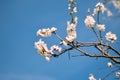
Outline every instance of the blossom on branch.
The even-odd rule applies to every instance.
[[[74,21],[73,23],[69,22],[67,22],[67,35],[66,40],[69,44],[69,42],[73,42],[77,35],[76,36],[76,32],[77,20],[77,16],[76,18],[75,16]]]
[[[105,31],[105,25],[103,24],[97,24],[96,26],[97,30],[101,31]]]
[[[104,13],[105,9],[105,7],[103,3],[99,2],[96,4],[96,8],[94,10],[95,13],[101,12]]]
[[[94,27],[95,21],[93,17],[94,16],[89,15],[91,16],[86,16],[85,20],[84,21],[85,25],[89,28],[90,28]]]
[[[44,43],[45,42],[40,39],[38,42],[35,42],[35,48],[38,49],[38,54],[44,57],[46,57],[44,58],[48,61],[50,61],[50,57],[53,53],[49,50],[48,51],[47,45]]]
[[[52,46],[51,47],[51,51],[56,50],[56,51],[61,52],[62,50],[62,48],[58,46],[54,45]]]
[[[72,37],[76,38],[76,29],[77,28],[73,27],[75,25],[73,24],[72,24],[69,26],[67,28],[67,35],[70,36],[74,36]],[[72,25],[73,25],[72,27],[71,25]]]
[[[73,42],[75,38],[74,36],[67,36],[66,38],[66,42],[69,43]]]
[[[100,11],[99,8],[94,8],[94,14],[96,14]]]
[[[117,38],[116,34],[110,33],[112,32],[108,32],[107,34],[106,32],[105,38],[106,36],[106,40],[113,42],[115,42]]]
[[[39,29],[37,32],[37,36],[47,37],[51,36],[51,34],[55,32],[57,29],[58,28],[53,27],[50,29],[51,28],[43,29]]]

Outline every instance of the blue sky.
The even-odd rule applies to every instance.
[[[85,57],[74,57],[69,60],[67,54],[62,55],[58,58],[52,58],[51,62],[46,62],[45,59],[37,54],[37,50],[34,47],[34,42],[38,41],[40,37],[36,37],[36,31],[40,28],[46,28],[55,26],[58,30],[56,31],[64,38],[66,35],[66,22],[70,20],[67,9],[67,0],[0,0],[0,52],[0,80],[88,80],[88,77],[89,73],[93,73],[97,79],[102,76],[104,75],[100,73],[107,73],[108,70],[100,69],[105,67],[108,60],[104,60],[100,59],[96,60],[91,58]],[[87,9],[88,7],[93,8],[94,6],[98,1],[99,0],[76,0],[77,4],[78,11],[77,15],[79,20],[77,30],[79,35],[77,39],[81,41],[90,41],[90,40],[94,41],[95,39],[94,35],[93,33],[92,35],[90,30],[86,29],[86,28],[84,24],[84,19],[87,14]],[[109,26],[107,31],[112,30],[114,33],[119,34],[119,26],[118,25],[119,21],[117,18],[114,23],[111,23],[115,20],[108,20],[105,22],[107,26]],[[55,38],[54,34],[52,37],[48,38],[43,38],[43,39],[47,44],[49,46],[59,43],[59,40]],[[79,53],[76,51],[71,51],[72,55],[73,54]],[[117,36],[120,37],[119,35]],[[93,52],[95,51],[94,49]]]

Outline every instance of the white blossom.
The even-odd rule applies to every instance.
[[[85,20],[84,21],[85,25],[89,28],[92,28],[94,26],[95,22],[94,18],[91,16],[86,16]]]
[[[101,12],[103,13],[106,12],[107,14],[107,16],[112,16],[113,15],[111,11],[102,4],[104,3],[99,3],[101,2],[97,3],[96,8],[94,8],[94,14],[98,14],[96,13]]]
[[[37,32],[37,36],[47,37],[51,35],[51,31],[48,27],[47,29],[39,29]]]
[[[89,80],[96,80],[93,74],[89,74]]]
[[[117,38],[116,34],[110,33],[112,32],[108,32],[107,34],[106,32],[105,38],[106,36],[106,40],[113,42],[115,42]]]
[[[112,62],[109,62],[107,63],[108,67],[112,67],[113,66]]]
[[[68,21],[67,24],[67,28],[74,28],[75,29],[77,24],[73,23],[72,23]],[[74,19],[74,21],[75,21],[75,20]]]
[[[120,78],[120,72],[116,72],[116,77]]]
[[[71,36],[75,38],[77,37],[76,30],[71,29],[67,31],[67,36]]]
[[[57,29],[58,28],[52,27],[51,29],[51,33],[55,32]]]
[[[78,18],[76,17],[75,16],[71,22],[68,21],[67,24],[67,37],[64,39],[66,39],[65,44],[66,46],[66,42],[68,45],[69,42],[73,42],[76,37],[76,27],[78,22]],[[77,12],[77,7],[72,7],[72,11],[75,12]],[[68,6],[71,7],[71,5]]]
[[[46,56],[45,58],[48,63],[50,61],[50,57]]]
[[[96,5],[98,12],[100,12],[104,13],[105,9],[105,7],[103,3],[99,2],[96,4]]]
[[[51,51],[56,50],[56,51],[61,52],[62,50],[62,48],[58,46],[54,45],[52,46],[51,47]]]
[[[74,36],[67,36],[66,39],[67,42],[70,43],[68,42],[73,42],[75,38]]]
[[[38,49],[38,54],[44,57],[45,57],[45,58],[48,62],[48,57],[50,57],[52,53],[49,49],[48,51],[47,45],[44,43],[45,42],[40,39],[38,42],[35,42],[35,48]],[[46,59],[46,57],[47,57],[47,58]]]
[[[51,34],[57,30],[55,27],[50,28],[52,29],[49,28],[45,29],[39,29],[37,32],[37,36],[47,37],[51,36]]]
[[[97,23],[96,28],[101,31],[105,31],[105,25],[103,24],[98,24]]]
[[[68,4],[68,10],[69,10],[73,9],[71,8],[71,4]]]

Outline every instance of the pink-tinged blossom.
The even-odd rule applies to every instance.
[[[110,33],[112,32],[108,32],[107,34],[106,32],[105,38],[106,36],[106,40],[113,42],[114,42],[118,39],[117,38],[116,34]]]
[[[37,32],[37,36],[47,37],[51,36],[51,34],[55,32],[57,29],[54,27],[53,26],[50,30],[50,28],[44,29],[39,29]]]
[[[44,57],[46,57],[44,58],[48,61],[51,59],[48,60],[48,56],[50,58],[50,57],[52,53],[49,49],[48,51],[47,45],[44,43],[45,42],[40,39],[38,42],[35,42],[35,47],[38,51],[38,54]]]
[[[90,28],[94,27],[95,21],[93,17],[91,16],[86,16],[85,20],[84,21],[85,25],[89,28]]]
[[[105,25],[103,24],[97,24],[96,26],[97,30],[101,31],[105,31]]]

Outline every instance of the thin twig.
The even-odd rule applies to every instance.
[[[92,28],[93,31],[97,38],[100,43],[101,43],[101,40],[98,35],[94,28]]]

